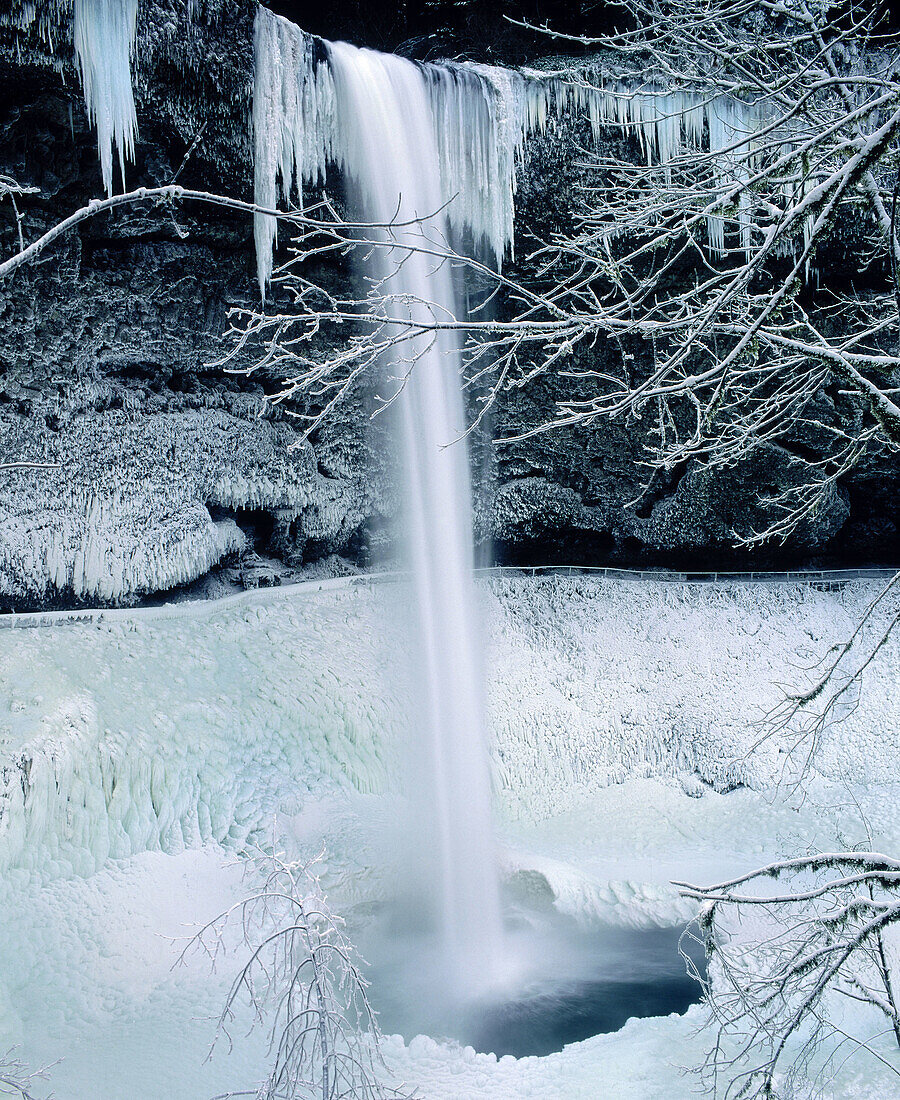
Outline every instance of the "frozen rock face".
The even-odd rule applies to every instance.
[[[35,266],[0,284],[0,462],[30,459],[55,465],[51,469],[0,472],[0,608],[19,608],[66,603],[123,603],[191,581],[222,561],[253,547],[298,565],[337,552],[357,555],[369,523],[391,508],[391,484],[381,471],[360,401],[351,401],[345,417],[308,442],[285,411],[261,416],[263,396],[281,380],[275,375],[229,375],[213,363],[226,351],[227,306],[256,300],[250,222],[196,207],[176,211],[134,208],[86,223]],[[250,196],[248,127],[252,5],[234,2],[197,4],[191,23],[184,5],[145,0],[140,7],[135,83],[141,139],[134,162],[124,161],[128,187],[169,181],[198,133],[200,139],[179,179],[187,185]],[[0,172],[41,190],[40,201],[28,203],[22,233],[30,239],[104,190],[96,136],[86,116],[70,42],[59,28],[52,54],[36,21],[26,31],[0,26],[0,122],[3,132]],[[14,213],[9,205],[0,215],[3,254],[15,249]],[[253,349],[231,366],[250,365]]]
[[[265,551],[271,542],[299,564],[309,543],[317,543],[315,557],[345,549],[373,510],[374,500],[361,477],[330,476],[319,468],[311,444],[289,450],[298,441],[289,427],[258,420],[256,398],[238,395],[205,395],[206,401],[123,402],[121,390],[110,387],[104,392],[68,391],[42,423],[3,415],[5,450],[36,455],[57,468],[0,473],[0,605],[31,606],[59,601],[118,603],[188,583],[222,561],[249,548],[250,539],[234,520],[243,521]]]
[[[59,464],[49,471],[0,473],[0,607],[127,601],[192,580],[250,543],[297,566],[336,552],[359,559],[388,521],[396,494],[361,394],[307,444],[286,409],[259,418],[262,398],[279,384],[277,374],[229,375],[214,364],[227,348],[227,307],[258,301],[251,221],[207,208],[182,206],[179,210],[136,208],[85,223],[33,266],[0,285],[0,461],[24,458]],[[749,531],[758,521],[757,484],[783,489],[820,453],[812,436],[787,441],[790,452],[764,454],[751,470],[675,470],[642,493],[647,424],[615,423],[548,433],[508,446],[473,445],[478,485],[477,534],[509,561],[600,561],[710,564],[732,554],[732,530]],[[124,161],[128,187],[169,182],[191,150],[178,178],[184,185],[252,197],[251,114],[254,0],[140,0],[133,71],[138,130],[134,159]],[[87,116],[71,30],[72,4],[60,1],[38,6],[15,0],[0,18],[0,172],[41,191],[22,205],[24,237],[30,239],[105,190],[97,134]],[[788,546],[744,561],[889,559],[900,541],[894,516],[899,477],[891,464],[876,457],[833,492],[831,501]],[[578,192],[578,133],[554,119],[526,148],[516,199],[517,257],[527,255],[526,230],[544,236],[566,223]],[[516,434],[548,419],[566,381],[552,376],[502,396],[490,427],[495,435]],[[15,212],[6,200],[0,204],[0,250],[7,255],[16,247]],[[843,423],[850,415],[838,395],[823,394],[819,420]],[[602,345],[577,363],[603,369]],[[342,271],[322,268],[327,286],[342,286]],[[253,348],[233,365],[252,364]],[[530,278],[522,259],[513,274]]]
[[[819,394],[804,425],[736,467],[707,469],[695,463],[651,476],[647,464],[653,444],[651,413],[642,420],[617,419],[588,426],[569,426],[496,447],[486,463],[492,471],[491,489],[481,497],[480,528],[493,537],[500,560],[512,563],[600,563],[706,569],[716,567],[759,569],[809,564],[834,565],[897,561],[900,543],[894,500],[900,488],[900,469],[891,453],[872,453],[826,492],[819,508],[785,542],[738,550],[736,541],[766,527],[763,500],[816,477],[815,464],[832,449],[829,433],[835,427],[852,433],[860,428],[860,414],[836,383]],[[590,141],[589,124],[566,118],[530,138],[516,196],[516,237],[546,240],[568,230],[576,220],[579,189],[588,181],[579,164]],[[562,399],[589,399],[592,382],[550,374],[504,393],[493,410],[494,437],[518,436],[547,422]],[[598,341],[594,347],[578,347],[565,369],[577,373],[614,373],[620,368],[619,349]],[[833,270],[856,266],[852,228],[839,227],[838,239],[826,241],[823,251]],[[628,157],[629,141],[612,130],[602,139],[600,157]],[[527,246],[517,241],[516,260],[506,270],[524,283],[533,277],[527,262]],[[648,368],[646,347],[631,346],[636,374]],[[641,155],[635,141],[629,155]]]

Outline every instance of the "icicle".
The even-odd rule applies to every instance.
[[[451,230],[469,235],[499,264],[512,244],[516,173],[527,133],[546,128],[551,85],[511,71],[477,65],[444,63],[420,65],[429,93],[433,130],[440,162],[441,188]],[[262,7],[256,16],[253,113],[256,203],[272,208],[278,200],[302,199],[302,186],[323,182],[327,163],[332,162],[352,172],[355,151],[346,147],[334,113],[334,81],[327,58],[328,46]],[[259,282],[263,294],[272,272],[276,220],[266,215],[257,215],[255,228]]]
[[[604,126],[617,125],[634,133],[648,164],[655,162],[663,166],[692,149],[702,149],[705,137],[708,151],[716,156],[714,178],[717,187],[725,189],[737,182],[745,183],[749,179],[755,151],[752,133],[760,126],[761,118],[757,106],[723,96],[704,98],[701,93],[683,90],[669,91],[633,87],[619,80],[612,89],[602,85],[598,89],[573,84],[568,89],[569,102],[577,108],[587,110],[595,143],[599,141]],[[750,249],[752,223],[749,195],[743,191],[738,198],[737,226],[741,249]],[[712,252],[725,253],[725,216],[712,212],[706,218],[707,237]]]
[[[324,181],[326,162],[331,154],[334,114],[334,88],[330,72],[316,40],[285,19],[260,7],[255,20],[253,119],[255,176],[255,202],[263,207],[274,208],[280,198],[289,201],[294,191],[301,200],[303,184]],[[258,213],[254,221],[259,284],[263,295],[272,271],[272,253],[277,231],[276,219]]]
[[[75,51],[78,58],[89,120],[96,126],[99,153],[104,184],[107,194],[111,195],[113,188],[113,146],[117,151],[124,186],[125,159],[133,157],[137,126],[131,71],[136,29],[138,0],[75,0],[73,33]]]

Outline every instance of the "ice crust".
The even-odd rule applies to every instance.
[[[327,582],[321,591],[246,596],[226,604],[112,613],[109,620],[0,630],[1,909],[6,915],[0,954],[0,1043],[20,1042],[33,1065],[65,1056],[52,1073],[57,1094],[74,1099],[202,1100],[220,1090],[254,1086],[266,1055],[255,1038],[239,1040],[233,1056],[202,1065],[229,966],[212,977],[199,960],[170,971],[188,930],[246,892],[234,855],[268,834],[274,810],[290,816],[288,852],[310,854],[327,844],[325,879],[334,906],[362,920],[386,885],[377,867],[378,830],[390,827],[395,766],[390,748],[402,732],[403,685],[391,654],[402,641],[402,585]],[[865,830],[845,793],[867,786],[867,813],[878,844],[896,845],[897,642],[891,641],[875,662],[859,705],[830,736],[800,807],[748,786],[721,794],[699,779],[701,798],[685,793],[691,765],[709,778],[747,745],[748,721],[811,656],[845,635],[876,587],[859,583],[832,593],[798,585],[701,586],[506,577],[483,586],[483,607],[490,634],[491,694],[507,874],[523,869],[545,876],[560,909],[584,922],[663,923],[689,915],[668,882],[686,872],[706,881],[757,864],[786,845],[854,843]],[[704,1045],[699,1009],[684,1017],[631,1021],[621,1030],[540,1059],[499,1059],[425,1037],[385,1043],[389,1070],[431,1100],[689,1099],[697,1083],[676,1070],[697,1063]],[[830,1100],[892,1095],[890,1079],[851,1059],[825,1096]],[[744,779],[763,788],[772,781],[774,760],[764,758]]]
[[[96,624],[1,631],[3,811],[0,815],[0,866],[41,866],[50,861],[87,874],[106,860],[147,849],[173,851],[210,840],[241,847],[280,804],[322,784],[372,792],[392,785],[387,761],[404,722],[402,666],[404,585],[384,583],[343,588],[326,581],[326,590],[307,596],[285,594],[246,606],[190,605],[172,619],[139,611]],[[756,734],[752,722],[770,708],[798,665],[845,635],[873,592],[872,584],[849,585],[834,593],[786,584],[750,587],[659,585],[561,578],[492,580],[482,595],[490,629],[489,694],[496,786],[504,819],[512,829],[537,826],[596,797],[600,788],[651,775],[682,784],[690,775],[705,789],[766,788],[781,774],[777,743],[750,766],[741,759]],[[875,663],[859,706],[827,737],[817,767],[825,780],[877,785],[893,781],[900,731],[891,667],[898,643],[891,640]]]
[[[61,594],[80,601],[128,602],[143,593],[164,591],[202,575],[226,556],[241,549],[246,539],[230,520],[213,522],[208,507],[281,510],[286,518],[300,518],[305,537],[339,547],[362,522],[372,507],[367,488],[359,478],[324,476],[318,469],[312,448],[285,425],[259,419],[252,396],[240,407],[161,411],[139,408],[92,410],[89,399],[70,398],[88,410],[64,415],[60,431],[28,432],[14,422],[4,436],[2,455],[59,464],[57,469],[0,472],[0,595],[23,601],[48,601]]]

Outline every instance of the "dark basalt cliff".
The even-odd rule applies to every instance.
[[[182,204],[176,209],[145,204],[92,218],[0,286],[0,461],[28,460],[51,464],[49,469],[0,472],[0,608],[126,601],[192,581],[221,562],[256,550],[296,566],[335,554],[363,563],[377,553],[397,495],[378,429],[371,428],[360,396],[307,442],[287,407],[260,414],[263,395],[282,381],[277,374],[239,372],[255,363],[252,346],[223,370],[229,307],[257,301],[250,220],[212,207]],[[480,535],[504,560],[685,564],[735,563],[734,532],[747,534],[762,525],[760,498],[799,480],[817,456],[814,438],[765,447],[743,468],[711,471],[687,467],[656,478],[645,491],[647,428],[643,422],[614,422],[537,434],[516,444],[474,446]],[[247,199],[251,192],[249,128],[254,0],[142,0],[134,71],[140,135],[135,163],[126,170],[128,188],[178,182]],[[16,25],[28,5],[18,4],[0,27],[0,174],[39,190],[16,201],[26,242],[103,192],[95,139],[88,125],[67,28],[67,5],[48,6],[54,49],[37,21]],[[750,563],[893,560],[898,541],[894,505],[899,485],[893,461],[876,457],[833,491],[829,502],[784,547],[757,551]],[[574,136],[563,128],[533,144],[521,175],[520,230],[539,233],[566,218],[576,157]],[[571,380],[551,375],[502,396],[491,425],[495,436],[518,434],[544,423]],[[17,248],[16,211],[8,195],[0,201],[0,243],[4,257]],[[822,394],[822,416],[838,421],[853,415],[837,394]],[[602,367],[603,346],[579,353],[579,367]]]

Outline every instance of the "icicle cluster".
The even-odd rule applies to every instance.
[[[71,0],[22,0],[9,6],[9,10],[0,12],[0,27],[7,26],[23,32],[36,26],[38,36],[49,48],[52,54],[55,50],[55,43],[60,25],[69,26],[71,14]],[[17,55],[22,58],[22,42],[20,38],[16,42]],[[62,62],[56,58],[53,63],[61,70]]]
[[[596,143],[603,129],[613,123],[635,133],[647,159],[664,165],[691,150],[706,149],[717,157],[715,172],[717,185],[723,188],[748,180],[755,148],[753,137],[762,120],[758,107],[729,97],[704,95],[693,91],[662,91],[649,88],[637,89],[620,80],[614,87],[602,86],[570,85],[567,92],[561,91],[575,107],[587,111]],[[706,219],[708,241],[712,251],[725,252],[725,218],[711,212]],[[738,222],[741,248],[749,249],[751,224],[749,204],[743,192],[738,199]]]
[[[520,162],[529,123],[525,93],[526,80],[518,73],[486,66],[442,64],[423,66],[431,100],[435,135],[441,167],[441,184],[451,228],[458,233],[470,234],[476,247],[485,249],[498,267],[512,244],[516,169]]]
[[[434,134],[441,166],[441,188],[451,230],[468,235],[499,264],[512,242],[516,169],[528,131],[545,125],[547,92],[539,83],[518,73],[483,66],[447,64],[419,66],[431,102]],[[302,186],[323,182],[327,163],[336,162],[352,172],[354,151],[344,146],[342,121],[336,117],[334,84],[326,44],[312,38],[290,22],[261,7],[256,17],[253,113],[256,203],[271,209],[279,198],[302,197]],[[272,248],[276,233],[275,218],[257,214],[256,235],[259,280],[263,292],[272,272]]]
[[[88,116],[96,128],[103,180],[107,193],[111,195],[113,187],[113,147],[117,151],[120,170],[124,181],[125,159],[133,156],[137,127],[131,68],[135,40],[138,0],[75,0],[73,29],[74,45],[80,68]]]
[[[753,163],[753,135],[763,119],[757,106],[724,96],[707,96],[696,90],[664,91],[619,81],[612,85],[575,82],[533,71],[520,72],[480,65],[443,63],[419,65],[431,102],[434,131],[441,167],[441,186],[451,231],[467,235],[499,265],[512,244],[516,174],[528,134],[545,131],[552,112],[561,117],[569,109],[587,114],[596,142],[611,124],[634,131],[648,159],[664,164],[692,149],[705,149],[716,156],[715,184],[722,189],[747,179]],[[302,198],[303,185],[323,183],[328,162],[336,162],[352,175],[354,151],[344,146],[342,121],[336,117],[335,87],[327,45],[265,9],[258,10],[255,35],[254,129],[256,202],[271,209],[281,199]],[[256,235],[259,281],[263,292],[271,274],[276,225],[274,218],[257,214]],[[707,215],[707,234],[712,251],[725,252],[725,217],[714,212]],[[737,201],[740,247],[749,248],[751,221],[746,195]]]
[[[256,204],[271,209],[277,205],[279,194],[288,202],[295,191],[301,201],[303,185],[324,181],[326,163],[331,154],[334,129],[334,87],[330,72],[317,41],[288,21],[261,7],[256,16],[254,38],[254,87],[252,116],[254,140],[254,191]],[[271,275],[273,249],[277,231],[276,218],[258,213],[255,218],[255,237],[260,288],[263,293]]]

